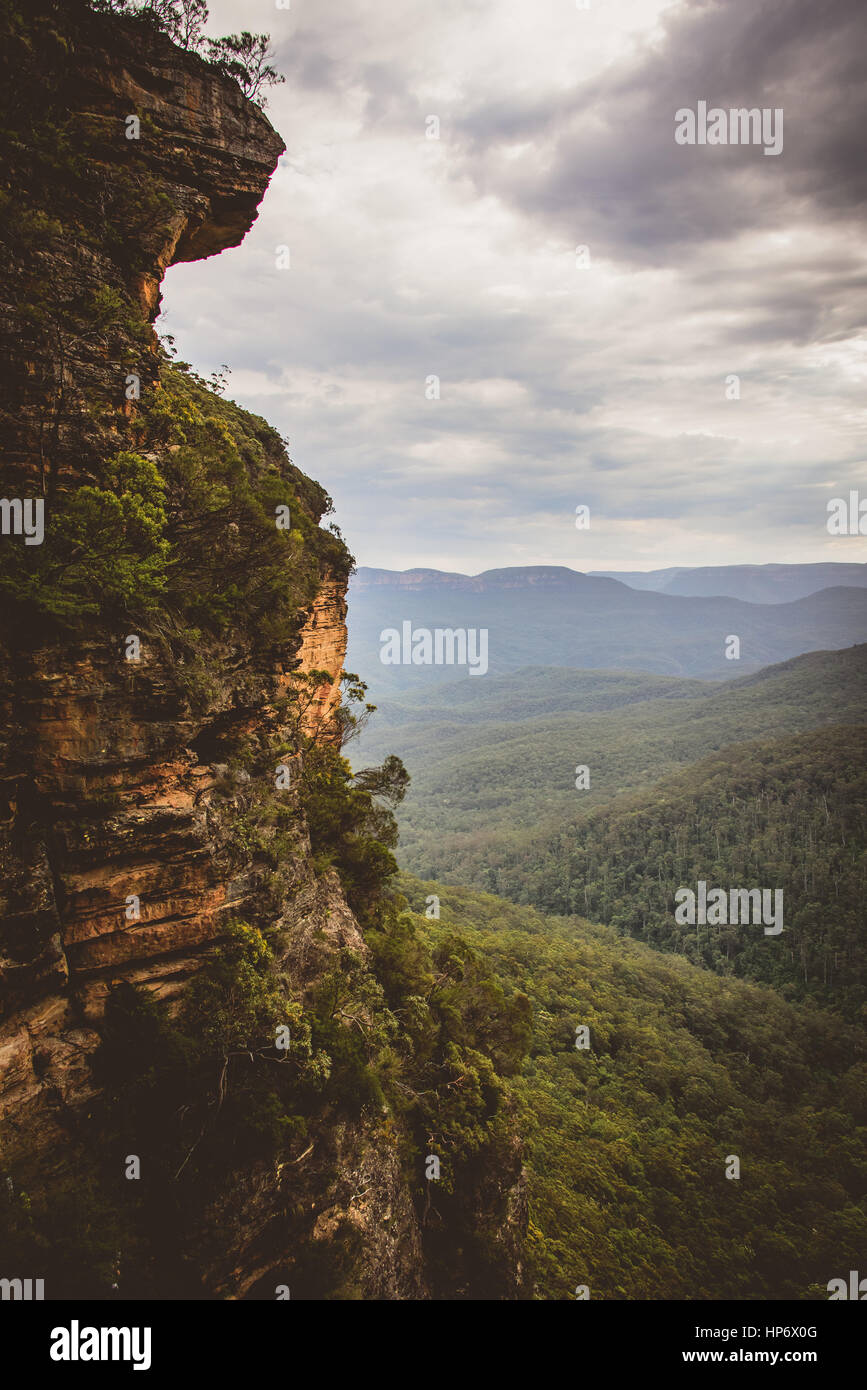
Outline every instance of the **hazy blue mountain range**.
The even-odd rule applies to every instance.
[[[489,674],[472,680],[473,684],[531,665],[619,671],[646,671],[673,677],[728,678],[814,650],[837,649],[867,640],[867,590],[839,585],[791,602],[757,604],[730,597],[693,597],[639,590],[614,579],[584,575],[561,566],[491,570],[473,577],[426,570],[398,572],[361,568],[349,589],[349,670],[363,672],[374,699],[455,679],[461,668],[445,665],[382,664],[380,633],[410,623],[413,629],[487,629]],[[740,638],[740,660],[726,659],[726,640],[731,634]]]
[[[867,563],[828,563],[709,566],[690,568],[673,567],[648,571],[589,571],[590,577],[611,577],[637,589],[692,597],[727,596],[754,603],[784,603],[797,600],[829,587],[867,587]]]

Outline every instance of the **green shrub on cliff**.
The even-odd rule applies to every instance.
[[[286,81],[270,63],[269,35],[244,32],[215,39],[206,38],[203,32],[209,17],[209,10],[205,0],[89,0],[95,10],[131,17],[156,28],[185,50],[197,53],[222,72],[237,82],[246,97],[262,106],[266,105],[263,88]]]
[[[120,451],[98,465],[98,476],[73,490],[59,490],[45,507],[45,541],[41,546],[7,545],[0,550],[0,592],[7,599],[5,619],[31,631],[43,625],[71,632],[96,617],[111,629],[132,622],[141,633],[154,629],[187,639],[191,651],[201,654],[203,634],[224,638],[241,635],[260,648],[284,643],[296,634],[325,574],[346,577],[353,562],[338,533],[318,527],[318,518],[333,505],[324,490],[292,466],[280,435],[266,422],[221,397],[212,384],[163,355],[159,387],[147,390],[130,431],[133,448]]]
[[[141,447],[156,454],[165,480],[169,512],[168,534],[172,548],[165,606],[185,624],[224,636],[242,628],[260,644],[283,641],[298,629],[302,613],[315,597],[323,571],[346,576],[353,561],[337,536],[317,525],[320,516],[331,511],[331,498],[290,464],[281,436],[263,420],[243,410],[183,364],[165,358],[162,363],[160,388],[146,393],[135,429]]]
[[[166,487],[152,461],[133,451],[121,451],[106,461],[99,485],[86,484],[65,498],[62,508],[49,509],[43,545],[26,550],[21,547],[4,546],[0,590],[8,602],[56,621],[76,624],[84,617],[101,613],[114,618],[132,610],[148,610],[162,598],[168,582],[169,543],[166,537]]]
[[[398,871],[392,850],[398,838],[394,818],[380,808],[370,792],[355,786],[349,763],[333,745],[311,743],[303,758],[301,781],[303,804],[316,864],[320,871],[331,864],[336,867],[351,907],[363,926],[372,922],[387,881]]]

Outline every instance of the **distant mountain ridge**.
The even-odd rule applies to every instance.
[[[555,565],[498,569],[471,576],[421,569],[402,572],[360,569],[349,584],[349,669],[364,672],[375,701],[413,688],[420,690],[462,675],[456,665],[382,663],[383,631],[403,628],[485,630],[488,634],[488,671],[498,676],[528,666],[643,671],[674,677],[724,679],[819,649],[837,649],[867,641],[867,588],[837,585],[788,603],[756,603],[725,596],[695,597],[637,589],[612,578],[592,576]],[[740,638],[740,658],[727,659],[726,647],[731,634]]]
[[[801,564],[731,565],[692,567],[673,567],[644,571],[578,571],[565,566],[520,566],[495,568],[472,575],[426,568],[414,568],[404,571],[360,566],[352,584],[358,592],[385,587],[397,587],[404,590],[431,587],[477,592],[508,588],[587,588],[587,580],[609,580],[635,590],[684,597],[727,597],[755,603],[790,603],[828,588],[844,587],[867,588],[867,563],[825,562]]]
[[[359,592],[378,587],[397,587],[403,589],[418,589],[433,587],[471,592],[482,592],[510,588],[553,588],[578,589],[594,587],[597,580],[619,582],[617,576],[596,576],[562,566],[497,567],[474,576],[422,568],[399,571],[360,567],[352,583]]]
[[[647,571],[589,571],[591,577],[615,579],[633,588],[689,597],[725,596],[758,603],[780,603],[796,601],[828,587],[867,587],[867,563],[826,562],[822,563],[676,567]]]

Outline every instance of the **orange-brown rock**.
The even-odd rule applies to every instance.
[[[252,633],[209,643],[205,685],[195,689],[169,638],[146,633],[140,662],[123,660],[123,636],[94,621],[90,637],[44,639],[12,626],[0,636],[0,1151],[9,1181],[48,1185],[74,1162],[96,1092],[92,1063],[111,983],[129,980],[176,1004],[231,919],[273,929],[281,943],[280,966],[303,996],[346,946],[362,956],[368,949],[334,872],[316,873],[303,811],[293,790],[284,802],[293,812],[276,873],[267,852],[268,823],[246,834],[274,780],[264,755],[280,729],[277,705],[299,671],[326,671],[303,722],[307,734],[332,739],[346,642],[345,582],[324,562],[316,590],[295,616],[294,636],[266,650]],[[54,494],[76,488],[121,446],[136,412],[122,390],[127,371],[153,384],[159,371],[152,328],[166,266],[211,255],[238,243],[249,229],[284,144],[263,114],[228,77],[138,23],[97,16],[80,0],[34,0],[29,15],[15,19],[5,52],[40,111],[86,157],[86,177],[59,187],[65,220],[51,217],[54,188],[31,187],[45,239],[7,220],[4,286],[0,293],[0,413],[6,495]],[[281,1171],[256,1163],[218,1200],[199,1255],[202,1286],[218,1297],[245,1297],[304,1240],[316,1244],[348,1218],[370,1244],[363,1280],[372,1298],[424,1295],[418,1229],[397,1156],[374,1123],[361,1120],[322,1130],[311,1150]],[[318,487],[296,474],[306,525],[316,527]],[[257,751],[250,774],[227,752],[246,742]],[[124,121],[133,112],[141,119],[141,139],[127,141]],[[20,190],[31,177],[25,153],[13,171]],[[99,304],[109,305],[109,324],[100,327]],[[305,1215],[287,1225],[287,1206]]]
[[[303,720],[304,731],[311,734],[321,733],[326,736],[341,699],[340,679],[342,674],[347,642],[346,616],[347,608],[345,581],[328,576],[324,581],[302,630],[298,656],[300,673],[322,671],[330,673],[330,679],[317,686]]]

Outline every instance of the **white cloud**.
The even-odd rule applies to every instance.
[[[291,437],[293,460],[333,494],[343,531],[362,565],[430,566],[469,571],[516,563],[602,568],[707,563],[711,539],[716,562],[829,559],[822,488],[831,475],[846,487],[867,481],[862,453],[867,302],[857,196],[847,205],[846,139],[862,141],[859,107],[816,122],[850,56],[853,5],[835,0],[818,31],[808,0],[784,0],[763,31],[754,0],[669,5],[659,0],[597,0],[584,12],[570,0],[408,0],[401,4],[294,0],[288,12],[262,0],[213,0],[211,31],[267,29],[288,82],[271,93],[269,115],[289,147],[245,243],[213,260],[171,268],[164,287],[165,326],[199,371],[231,364],[230,394]],[[757,104],[765,89],[804,93],[803,124],[796,104],[786,110],[786,150],[780,160],[748,161],[753,152],[677,150],[668,127],[673,93],[701,81],[715,100],[753,81]],[[576,534],[572,518],[578,501],[593,505],[591,531]],[[424,381],[440,376],[442,400],[425,400]],[[275,247],[290,245],[292,269],[276,269]],[[729,373],[741,377],[741,399],[724,398]],[[423,136],[429,114],[440,116],[440,140]],[[590,269],[576,268],[575,247],[590,245]]]

